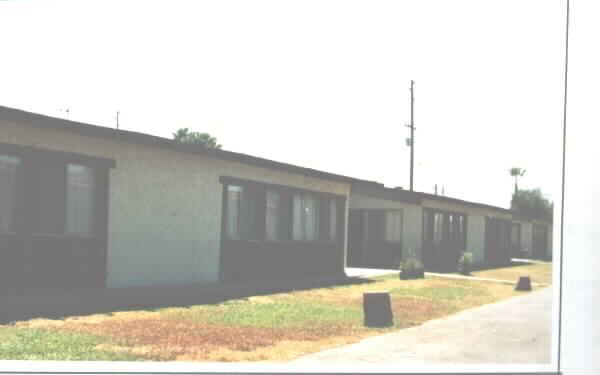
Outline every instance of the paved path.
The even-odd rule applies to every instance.
[[[388,274],[399,273],[399,270],[381,269],[355,268],[345,268],[346,275],[350,277],[374,277]],[[425,272],[425,276],[432,276],[441,278],[460,279],[465,279],[477,281],[484,281],[516,285],[517,280],[504,280],[488,278],[484,278],[473,276],[466,276],[457,274],[441,273]],[[548,286],[549,284],[531,282],[532,286]]]
[[[361,365],[366,363],[411,366],[427,364],[532,364],[549,363],[551,359],[551,318],[552,288],[545,289],[499,302],[463,311],[446,318],[431,321],[419,326],[384,335],[366,339],[358,343],[309,355],[292,362],[297,365],[334,364],[354,364]]]
[[[433,276],[441,278],[460,279],[464,279],[478,281],[496,282],[497,283],[517,285],[518,280],[503,280],[499,279],[485,278],[473,276],[469,276],[452,274],[425,272],[425,276]],[[548,286],[549,284],[531,282],[531,286]]]

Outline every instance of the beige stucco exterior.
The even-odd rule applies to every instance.
[[[229,176],[349,196],[350,188],[347,183],[229,161],[148,146],[95,137],[83,136],[65,131],[35,128],[0,120],[0,142],[82,154],[116,160],[116,167],[110,170],[107,287],[120,287],[180,284],[218,280],[222,197],[222,186],[219,181],[219,176]]]
[[[397,209],[402,210],[402,246],[404,254],[408,254],[408,249],[413,250],[415,256],[420,257],[422,237],[422,208],[418,205],[399,201],[382,199],[356,193],[351,193],[349,208],[352,209]]]
[[[457,212],[466,214],[467,218],[467,228],[466,251],[472,253],[473,259],[473,263],[478,264],[484,263],[485,259],[485,217],[499,218],[508,220],[512,220],[512,216],[510,213],[497,210],[490,208],[466,205],[455,202],[425,198],[422,202],[423,207]]]

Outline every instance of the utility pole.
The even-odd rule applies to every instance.
[[[410,191],[413,191],[414,164],[414,132],[415,128],[414,125],[414,97],[413,90],[414,82],[415,81],[411,80],[411,85],[410,89],[411,93],[411,121],[410,125],[405,125],[411,129],[410,144],[411,151],[410,164]]]
[[[116,114],[116,129],[119,129],[119,113],[121,112],[117,111]]]

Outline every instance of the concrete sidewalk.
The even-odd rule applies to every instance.
[[[499,302],[463,311],[452,316],[427,322],[419,326],[384,335],[366,339],[358,343],[313,354],[291,362],[295,365],[338,364],[378,364],[411,366],[429,364],[433,365],[444,364],[549,364],[551,360],[551,308],[553,287],[545,289]]]
[[[364,278],[375,277],[390,274],[399,273],[399,270],[387,269],[352,268],[346,268],[345,272],[348,277],[360,277]],[[494,282],[498,283],[516,285],[518,280],[505,280],[488,278],[484,278],[473,276],[466,276],[457,274],[425,272],[425,276],[430,276],[442,278],[457,279],[462,279],[478,281]],[[548,286],[549,284],[531,282],[532,286]]]

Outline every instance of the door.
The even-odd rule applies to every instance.
[[[360,267],[364,266],[363,261],[363,251],[365,238],[364,237],[364,214],[363,210],[351,209],[349,211],[348,234],[348,248],[347,267]]]
[[[533,257],[536,259],[543,259],[546,257],[547,241],[547,229],[545,225],[538,224],[534,224],[533,227],[532,241]]]

